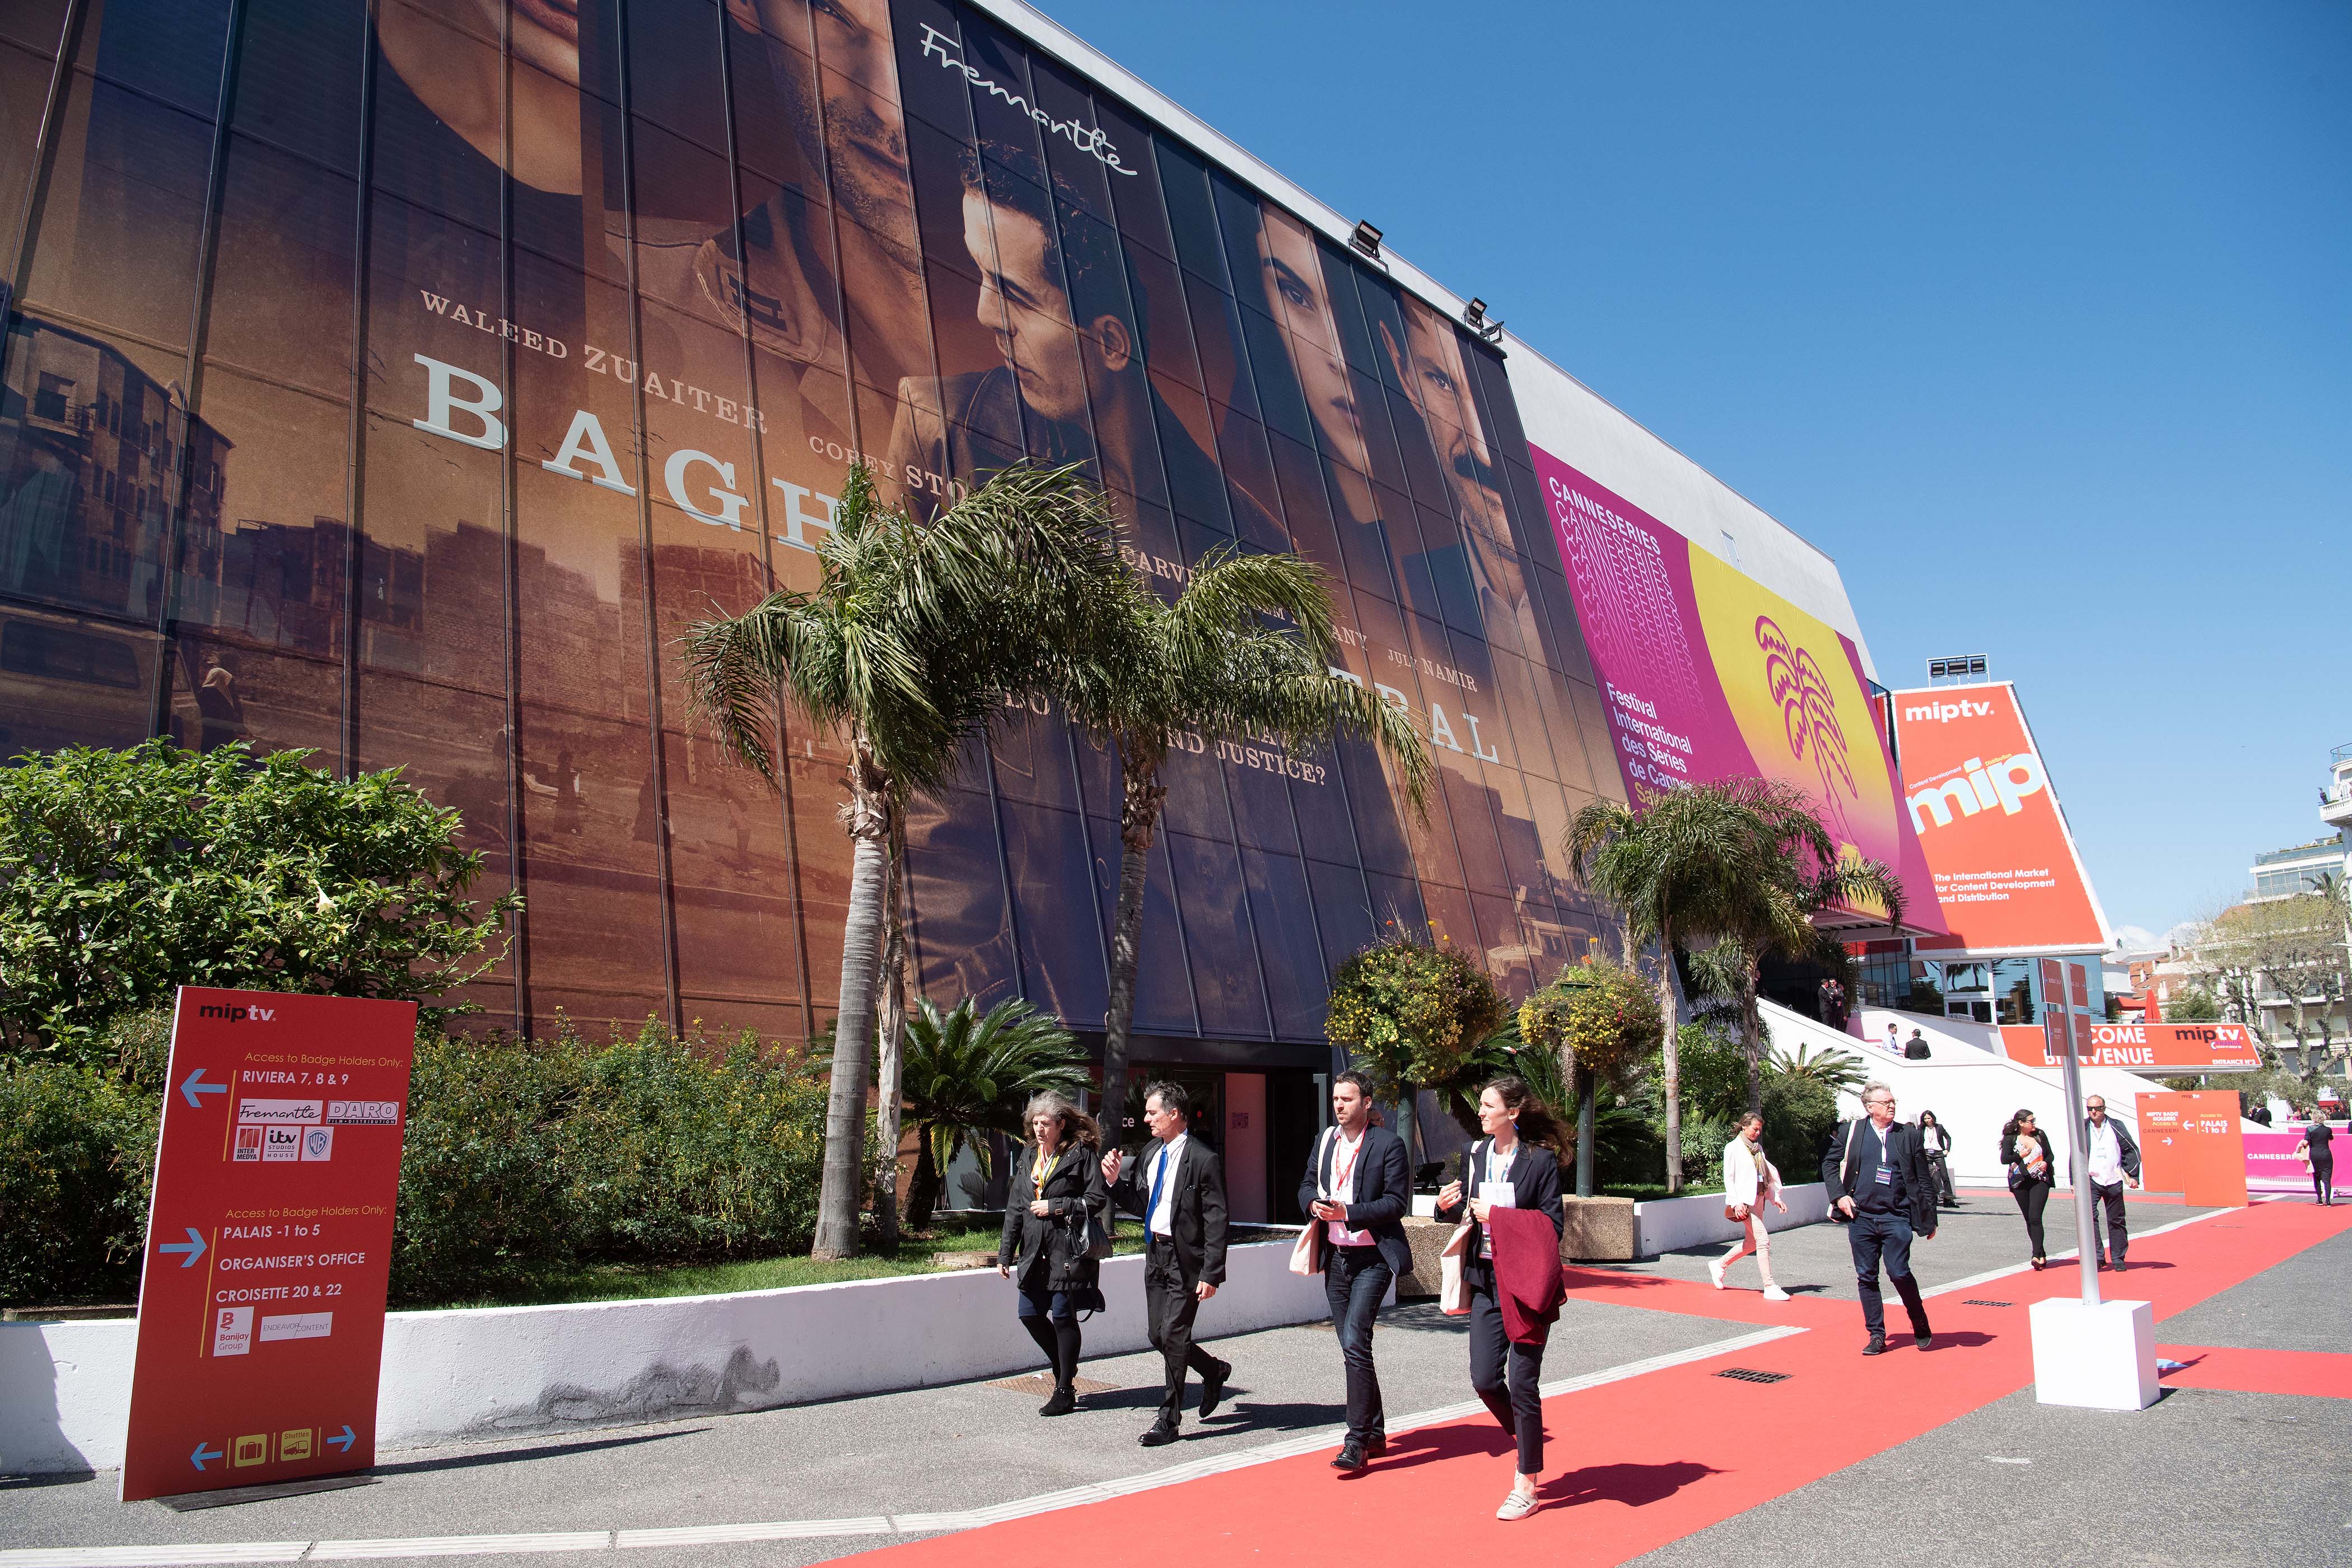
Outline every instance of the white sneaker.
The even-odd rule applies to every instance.
[[[1515,1489],[1510,1492],[1496,1511],[1496,1517],[1501,1521],[1516,1521],[1523,1518],[1536,1510],[1538,1505],[1538,1499],[1533,1493],[1525,1493]]]
[[[1719,1290],[1725,1289],[1724,1277],[1724,1266],[1720,1260],[1711,1260],[1707,1266],[1708,1273],[1714,1288]]]
[[[1768,1286],[1763,1292],[1763,1299],[1769,1301],[1785,1301],[1791,1299],[1788,1292],[1776,1286]]]

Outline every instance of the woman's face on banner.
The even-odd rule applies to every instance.
[[[1460,344],[1450,326],[1417,299],[1402,301],[1408,344],[1395,366],[1410,397],[1422,416],[1464,523],[1499,542],[1510,537],[1490,452],[1481,428]]]
[[[1294,367],[1327,454],[1360,473],[1369,473],[1370,465],[1360,429],[1350,375],[1340,351],[1338,325],[1325,283],[1320,258],[1309,231],[1288,214],[1265,208],[1257,243],[1268,311],[1288,324]]]

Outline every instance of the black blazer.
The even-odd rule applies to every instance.
[[[1214,1286],[1224,1283],[1227,1239],[1227,1208],[1219,1158],[1198,1136],[1187,1134],[1181,1152],[1168,1178],[1174,1190],[1171,1219],[1171,1237],[1180,1274],[1187,1285],[1202,1279]],[[1110,1199],[1120,1210],[1149,1219],[1150,1173],[1163,1147],[1155,1140],[1124,1170],[1118,1181],[1108,1189]]]
[[[1936,1190],[1917,1127],[1910,1123],[1892,1123],[1886,1132],[1889,1162],[1903,1173],[1912,1228],[1922,1237],[1933,1237],[1937,1228]],[[1844,1168],[1849,1136],[1853,1142],[1853,1177],[1863,1177],[1864,1152],[1873,1131],[1866,1117],[1857,1121],[1840,1123],[1822,1161],[1822,1174],[1828,1202],[1832,1208],[1843,1198],[1861,1196],[1860,1181],[1849,1184]]]
[[[1368,1126],[1352,1184],[1357,1197],[1347,1205],[1349,1227],[1370,1234],[1383,1260],[1398,1276],[1411,1271],[1412,1251],[1401,1222],[1410,1211],[1412,1199],[1409,1161],[1402,1140],[1384,1127]],[[1338,1137],[1334,1128],[1317,1137],[1299,1190],[1300,1208],[1309,1225],[1321,1224],[1312,1217],[1312,1207],[1331,1174],[1338,1158]],[[1318,1259],[1328,1251],[1318,1248]]]
[[[2113,1129],[2117,1141],[2120,1165],[2127,1178],[2137,1181],[2141,1177],[2141,1156],[2131,1129],[2110,1113],[2106,1123]],[[2090,1131],[2089,1119],[2085,1117],[2083,1121],[2086,1147]]]
[[[1047,1257],[1046,1278],[1035,1284],[1048,1290],[1066,1290],[1096,1283],[1098,1266],[1087,1257],[1087,1215],[1102,1214],[1109,1202],[1096,1150],[1080,1142],[1062,1145],[1046,1175],[1042,1194],[1053,1211],[1050,1216],[1036,1216],[1028,1206],[1038,1194],[1030,1178],[1037,1151],[1034,1145],[1022,1146],[1012,1157],[1006,1212],[998,1256],[999,1266],[1012,1268],[1016,1280],[1026,1282],[1040,1256]]]
[[[1557,1236],[1564,1234],[1564,1211],[1561,1200],[1559,1162],[1550,1151],[1522,1137],[1512,1163],[1510,1176],[1517,1208],[1540,1210],[1550,1221]],[[1450,1207],[1441,1205],[1434,1213],[1440,1222],[1456,1222],[1468,1215],[1470,1201],[1475,1197],[1486,1152],[1493,1140],[1483,1138],[1474,1141],[1463,1167],[1463,1203]],[[1475,1258],[1483,1254],[1483,1226],[1472,1219],[1465,1257]]]
[[[2037,1126],[2033,1134],[2040,1144],[2045,1164],[2044,1173],[2039,1179],[2029,1175],[2016,1151],[2014,1133],[2003,1135],[2000,1140],[2001,1161],[2007,1169],[2008,1185],[2013,1190],[2038,1181],[2044,1184],[2054,1185],[2057,1167],[2052,1142],[2046,1131]]]

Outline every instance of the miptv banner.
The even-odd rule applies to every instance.
[[[1538,447],[1530,446],[1608,714],[1620,769],[1634,804],[1644,806],[1670,789],[1731,776],[1765,776],[1795,784],[1811,796],[1843,851],[1883,861],[1899,873],[1908,894],[1905,921],[1916,930],[1942,932],[1927,865],[1902,809],[1883,731],[1856,649],[1847,638]]]
[[[2074,1014],[2069,1016],[2080,1062],[2086,1066],[2121,1068],[2146,1075],[2254,1071],[2260,1069],[2260,1054],[2244,1026],[2237,1024],[2111,1024],[2093,1022],[2084,1015]],[[2037,1068],[2058,1065],[2060,1059],[2042,1024],[2026,1026],[2002,1025],[2000,1034],[2006,1055],[2021,1065]]]
[[[1935,889],[1953,935],[1945,945],[1974,952],[2084,952],[2103,951],[2109,942],[2103,916],[2011,683],[1996,683],[1896,691],[1892,697],[1906,795],[1905,811],[1933,876]]]

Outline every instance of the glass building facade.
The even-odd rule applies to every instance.
[[[1175,758],[1147,904],[1139,1054],[1174,1062],[1328,1071],[1320,1028],[1329,967],[1388,926],[1437,931],[1521,994],[1602,934],[1602,919],[1568,883],[1559,844],[1577,806],[1622,791],[1500,355],[1351,252],[976,11],[934,0],[24,0],[0,8],[0,275],[9,286],[0,424],[0,743],[16,752],[166,734],[189,746],[310,747],[325,768],[405,768],[529,900],[510,961],[475,996],[500,1025],[661,1018],[793,1038],[824,1024],[835,994],[848,863],[835,738],[791,731],[782,797],[730,764],[688,710],[675,641],[691,622],[815,580],[814,551],[854,454],[919,515],[1009,460],[1080,461],[1117,496],[1133,567],[1171,594],[1217,544],[1297,551],[1330,573],[1350,674],[1426,717],[1444,770],[1425,822],[1404,811],[1376,755],[1355,746],[1311,756],[1201,738]],[[1116,775],[1104,750],[1047,712],[1018,710],[911,825],[912,938],[921,988],[940,1001],[1021,994],[1098,1030],[1118,859]]]

